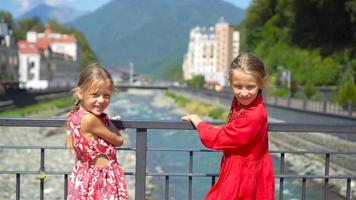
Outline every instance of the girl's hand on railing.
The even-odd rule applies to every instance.
[[[123,118],[119,115],[117,115],[113,117],[112,116],[112,120],[121,120]]]
[[[196,128],[198,124],[203,121],[198,115],[194,114],[189,114],[191,115],[186,115],[180,118],[184,121],[190,121],[192,124],[193,122],[193,124]]]

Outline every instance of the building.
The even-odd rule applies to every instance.
[[[211,27],[201,27],[197,26],[190,31],[190,36],[188,48],[188,52],[185,54],[183,62],[183,76],[184,80],[188,80],[197,75],[203,75],[207,83],[223,86],[227,85],[226,74],[231,61],[235,57],[239,54],[239,32],[234,30],[233,26],[225,22],[224,18],[222,16],[218,23]]]
[[[62,34],[53,32],[49,25],[43,33],[39,33],[32,31],[27,32],[26,40],[22,40],[17,43],[19,51],[19,75],[20,87],[28,89],[43,89],[54,88],[73,87],[75,84],[76,76],[79,71],[78,48],[76,36],[72,35]]]
[[[6,90],[16,89],[16,87],[18,80],[18,56],[16,44],[13,36],[12,35],[12,30],[9,24],[7,23],[2,19],[1,18],[0,27],[0,95],[5,93]]]

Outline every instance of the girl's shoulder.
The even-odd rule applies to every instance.
[[[73,112],[68,115],[68,121],[76,125],[79,125],[81,121],[81,120],[83,117],[84,116],[90,113],[86,111],[75,111],[77,112]]]

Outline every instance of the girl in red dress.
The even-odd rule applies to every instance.
[[[70,138],[69,142],[73,149],[76,157],[74,165],[68,181],[68,200],[128,200],[128,193],[124,173],[119,164],[116,157],[116,147],[123,145],[124,139],[108,118],[104,111],[109,105],[113,88],[113,81],[109,73],[103,68],[96,64],[92,64],[86,68],[80,73],[78,83],[74,90],[75,95],[78,99],[73,109],[68,115],[67,122],[67,126],[70,132]]]
[[[222,150],[223,154],[218,180],[208,193],[205,199],[210,200],[274,200],[274,171],[271,157],[268,151],[268,132],[267,114],[261,93],[265,85],[266,74],[263,62],[256,57],[250,54],[241,54],[232,61],[229,71],[229,79],[234,98],[233,99],[227,124],[217,127],[204,122],[199,116],[194,114],[183,116],[183,120],[192,122],[198,131],[201,141],[206,147],[217,150]]]

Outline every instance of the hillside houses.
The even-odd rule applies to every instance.
[[[49,25],[43,33],[37,33],[33,31],[27,32],[26,40],[18,41],[17,45],[19,54],[19,77],[20,87],[28,89],[39,89],[71,87],[75,84],[76,76],[79,71],[78,50],[77,40],[74,35],[70,35],[55,33]]]

